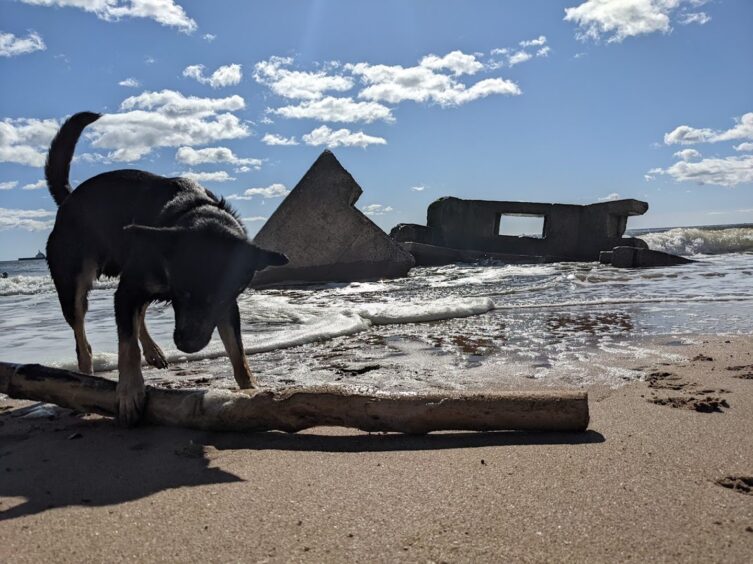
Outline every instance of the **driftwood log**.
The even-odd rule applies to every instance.
[[[585,431],[589,421],[587,393],[579,391],[505,391],[474,393],[444,392],[420,393],[367,393],[354,389],[324,386],[275,390],[264,389],[240,391],[195,389],[171,390],[146,386],[145,423],[218,431],[256,431],[277,430],[293,432],[316,426],[343,426],[369,431],[389,431],[418,434],[442,430],[486,430]],[[27,399],[52,403],[80,411],[116,416],[115,381],[35,364],[14,364],[0,362],[0,392],[17,399]]]

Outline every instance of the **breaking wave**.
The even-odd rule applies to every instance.
[[[753,252],[753,227],[739,227],[723,229],[686,228],[676,228],[661,232],[656,232],[639,235],[648,244],[651,249],[678,255],[690,256],[703,254],[712,255],[731,253],[738,253]]]

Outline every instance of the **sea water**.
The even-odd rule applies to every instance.
[[[698,262],[682,266],[647,269],[619,269],[591,262],[507,265],[492,261],[412,269],[406,278],[362,283],[313,285],[247,291],[239,297],[245,347],[256,375],[266,385],[342,383],[394,390],[512,387],[523,385],[584,385],[598,383],[613,386],[640,376],[640,372],[620,368],[619,358],[660,360],[646,342],[682,343],[707,334],[753,334],[753,225],[726,227],[683,228],[635,231],[651,248],[688,256]],[[9,276],[0,280],[0,360],[22,363],[37,362],[75,369],[74,336],[62,317],[56,294],[44,261],[0,262],[0,270]],[[217,334],[205,350],[189,356],[177,350],[172,340],[173,314],[170,304],[152,304],[146,317],[150,332],[163,349],[172,367],[168,372],[145,367],[146,378],[166,386],[201,385],[233,387],[232,372]],[[90,293],[86,330],[95,355],[95,369],[112,377],[117,364],[113,295],[117,279],[102,279]]]

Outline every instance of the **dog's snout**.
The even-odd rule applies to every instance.
[[[211,338],[211,331],[206,334],[202,334],[205,332],[186,332],[176,330],[174,333],[174,340],[175,344],[179,350],[185,353],[194,353],[199,351],[206,346]]]

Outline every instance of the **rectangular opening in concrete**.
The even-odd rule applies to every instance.
[[[525,214],[500,214],[497,222],[499,235],[538,238],[544,238],[544,234],[545,216],[541,215]]]

